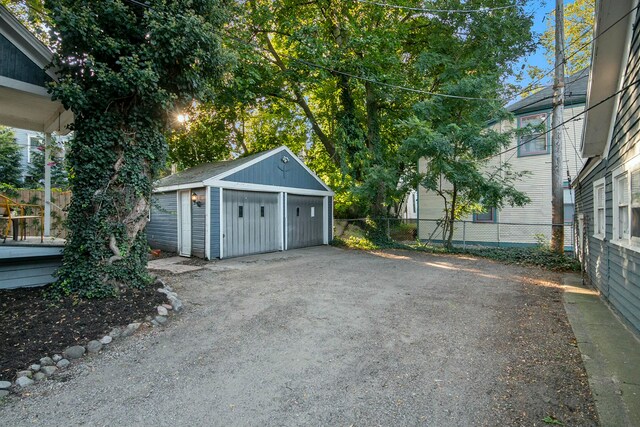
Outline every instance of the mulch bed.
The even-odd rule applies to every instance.
[[[157,292],[153,285],[143,289],[130,289],[122,292],[119,298],[84,300],[69,298],[55,300],[46,295],[46,288],[29,288],[0,291],[0,380],[13,380],[17,370],[25,369],[43,357],[61,353],[68,346],[79,344],[84,346],[89,340],[99,339],[117,326],[124,326],[154,313],[154,307],[167,301],[163,295]]]

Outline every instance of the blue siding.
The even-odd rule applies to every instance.
[[[159,249],[170,252],[177,252],[177,196],[175,191],[171,192],[153,194],[153,201],[151,209],[151,219],[146,228],[148,241],[150,246],[155,249]]]
[[[201,201],[201,206],[197,206],[197,204],[192,204],[191,209],[191,242],[192,246],[191,250],[193,255],[201,258],[205,258],[205,239],[206,229],[205,225],[206,219],[206,192],[205,188],[193,189],[191,193],[195,193]]]
[[[220,257],[220,189],[216,187],[210,187],[210,255],[211,259]]]
[[[34,63],[5,37],[0,33],[0,75],[6,77],[42,87],[45,87],[45,83],[53,80],[39,66]]]
[[[222,179],[226,181],[247,183],[318,190],[327,190],[312,175],[295,160],[290,158],[286,164],[282,162],[283,156],[290,157],[284,149],[275,153],[263,160],[255,164]]]
[[[55,281],[54,273],[61,266],[63,247],[31,246],[5,246],[0,248],[0,289],[9,289],[22,287],[41,286]]]
[[[631,250],[611,242],[613,238],[613,187],[612,172],[625,162],[638,140],[637,136],[640,132],[640,100],[637,88],[631,88],[622,94],[617,110],[610,150],[607,157],[576,186],[576,211],[584,216],[585,225],[584,235],[586,240],[582,254],[582,260],[587,282],[600,290],[602,296],[623,318],[640,335],[640,249]],[[606,230],[604,241],[594,237],[594,217],[593,182],[605,177],[605,202]],[[626,87],[640,78],[640,13],[637,17],[624,82]],[[589,119],[606,121],[608,119],[595,117]]]

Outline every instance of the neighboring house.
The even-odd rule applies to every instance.
[[[520,181],[515,183],[515,187],[529,196],[531,202],[523,207],[506,206],[499,210],[494,208],[486,212],[479,212],[462,219],[467,223],[457,224],[454,236],[454,243],[476,244],[490,246],[524,246],[538,244],[551,239],[551,132],[536,131],[532,136],[514,137],[508,148],[512,150],[497,157],[486,169],[488,173],[493,173],[500,163],[509,162],[513,172],[530,172]],[[543,123],[546,131],[550,130],[553,88],[548,86],[506,108],[516,117],[514,121],[503,121],[492,125],[493,129],[505,131]],[[578,154],[577,147],[582,131],[583,119],[568,121],[563,127],[563,170],[566,175],[564,182],[565,223],[572,223],[574,215],[574,195],[568,184],[577,174],[582,166],[582,160]],[[444,202],[438,194],[419,187],[418,234],[420,240],[437,240],[442,237],[438,221],[444,217]],[[566,98],[564,112],[565,121],[582,112],[584,108],[589,71],[584,70],[566,79]],[[565,231],[565,248],[571,250],[572,242],[571,226],[566,226]],[[419,165],[420,171],[426,170],[427,162],[423,159]],[[449,187],[449,183],[443,180],[442,189]]]
[[[603,298],[623,317],[636,333],[640,333],[640,145],[638,141],[640,137],[640,16],[637,12],[637,2],[630,0],[603,0],[597,3],[595,32],[585,126],[580,152],[587,160],[576,181],[576,208],[580,233],[576,241],[577,252],[582,262],[585,281],[599,290]]]
[[[406,220],[413,220],[417,219],[418,207],[418,199],[417,192],[414,188],[407,193],[402,201],[398,206],[398,211],[393,213],[399,218]]]
[[[195,256],[208,259],[224,258],[326,244],[332,240],[333,220],[333,191],[316,176],[309,168],[286,147],[282,147],[231,161],[224,161],[200,165],[159,180],[156,184],[147,232],[150,247],[177,253],[182,256]]]

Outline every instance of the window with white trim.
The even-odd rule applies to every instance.
[[[44,145],[44,139],[41,137],[33,135],[28,135],[27,140],[27,163],[32,163],[33,157],[33,152],[39,149],[40,146]]]
[[[605,179],[603,178],[593,182],[593,194],[594,212],[593,216],[594,220],[594,237],[603,238],[605,237],[606,224],[605,207]]]
[[[520,129],[526,129],[519,139],[518,150],[518,156],[520,157],[534,155],[545,154],[549,153],[548,137],[547,132],[547,114],[542,113],[520,117],[518,121]]]
[[[629,175],[625,172],[620,172],[618,173],[614,173],[613,180],[613,238],[616,240],[625,240],[629,239]]]
[[[635,243],[640,245],[640,168],[630,172],[630,220],[629,231],[631,240]]]

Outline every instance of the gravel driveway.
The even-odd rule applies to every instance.
[[[201,271],[166,278],[185,302],[186,310],[162,329],[149,330],[115,344],[102,354],[79,363],[62,376],[31,388],[28,395],[0,403],[0,425],[151,425],[156,426],[315,425],[346,426],[401,425],[456,426],[485,425],[544,425],[542,418],[552,416],[569,425],[596,425],[597,421],[581,360],[563,308],[555,275],[536,269],[507,266],[480,259],[431,255],[400,251],[370,253],[327,247],[319,247],[208,263]]]

